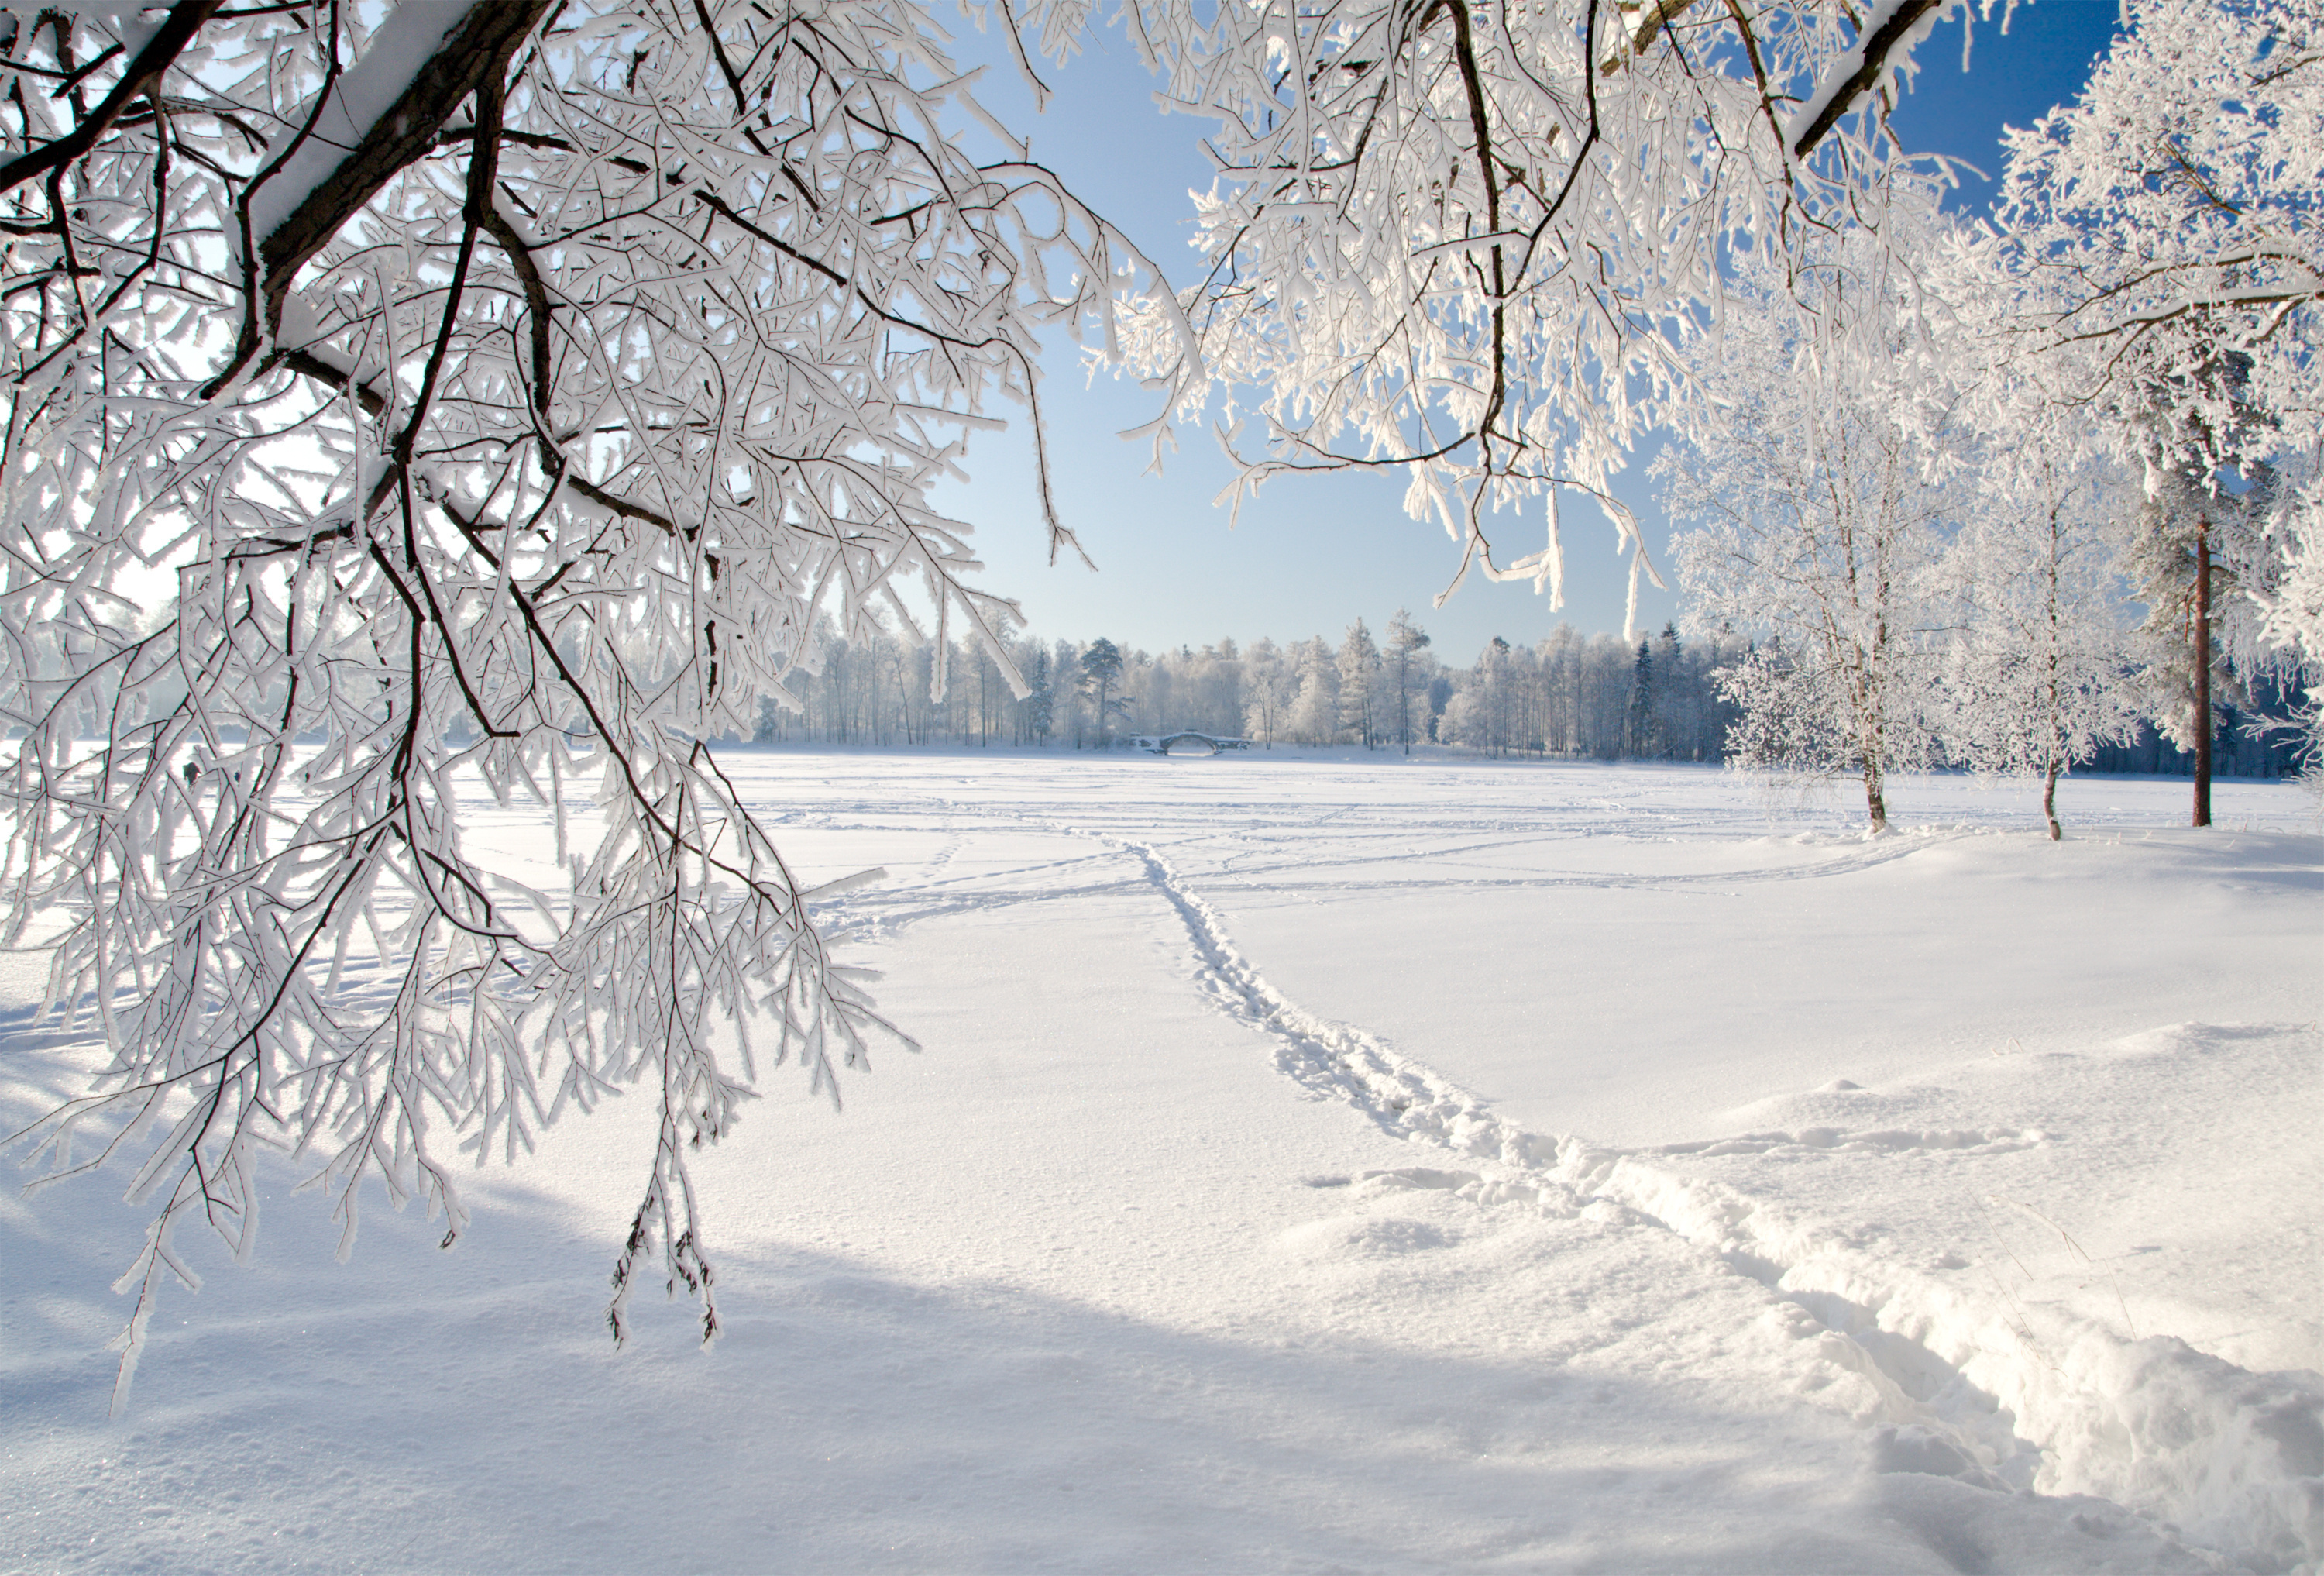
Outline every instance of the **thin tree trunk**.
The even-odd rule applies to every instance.
[[[2211,783],[2213,769],[2213,723],[2211,699],[2210,567],[2208,519],[2200,520],[2196,552],[2197,564],[2194,599],[2194,766],[2191,825],[2207,828],[2211,823]]]
[[[1400,655],[1398,664],[1399,721],[1403,752],[1407,758],[1410,753],[1411,737],[1408,683],[1408,659]]]
[[[2049,742],[2044,782],[2043,812],[2051,841],[2061,840],[2061,828],[2055,813],[2055,790],[2060,770],[2071,748],[2063,720],[2060,670],[2062,640],[2060,581],[2061,533],[2059,521],[2062,500],[2052,502],[2048,520],[2047,608],[2048,626],[2045,658]]]
[[[1885,802],[1885,781],[1883,773],[1876,762],[1868,757],[1864,769],[1863,779],[1866,789],[1869,829],[1875,834],[1884,834],[1887,829],[1887,817]]]

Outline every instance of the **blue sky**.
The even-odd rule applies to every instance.
[[[1468,580],[1442,609],[1428,605],[1458,566],[1452,541],[1403,514],[1400,481],[1377,475],[1284,478],[1244,506],[1239,529],[1211,501],[1231,476],[1206,430],[1188,429],[1160,476],[1146,474],[1147,449],[1114,435],[1152,417],[1156,396],[1133,383],[1103,376],[1088,386],[1071,353],[1050,356],[1044,392],[1060,512],[1100,566],[1094,575],[1076,560],[1049,565],[1034,502],[1029,442],[1021,432],[980,436],[967,456],[971,481],[938,494],[941,507],[974,523],[988,588],[1019,599],[1037,633],[1085,640],[1101,635],[1145,650],[1268,635],[1279,641],[1339,633],[1360,614],[1377,632],[1399,605],[1411,608],[1446,660],[1465,665],[1492,635],[1528,644],[1564,620],[1582,630],[1620,632],[1628,575],[1610,527],[1582,508],[1566,510],[1566,608],[1556,614],[1529,587]],[[1009,125],[1030,128],[1031,152],[1169,270],[1185,264],[1189,188],[1207,188],[1210,172],[1195,142],[1201,122],[1156,113],[1151,84],[1117,30],[1106,30],[1102,45],[1044,75],[1056,93],[1046,113],[1034,114],[1028,93],[1005,67],[987,76],[979,95]],[[2077,91],[2118,23],[2117,0],[2020,0],[2004,37],[1997,17],[1977,26],[1965,74],[1960,22],[1946,24],[1921,48],[1919,80],[1892,120],[1907,146],[1950,154],[1996,175],[2003,126],[2026,124]],[[1644,522],[1659,558],[1668,530],[1645,475],[1646,453],[1616,486]],[[1645,587],[1638,622],[1653,629],[1677,614],[1677,596]],[[1956,202],[1974,211],[1990,201],[1991,185],[1968,177]],[[972,36],[961,40],[965,58],[982,59],[993,46]]]

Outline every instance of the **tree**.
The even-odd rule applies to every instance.
[[[1382,666],[1381,656],[1360,616],[1350,626],[1338,655],[1340,712],[1340,725],[1368,749],[1376,744],[1376,715],[1373,705],[1373,690]]]
[[[1270,749],[1290,710],[1298,684],[1295,665],[1271,640],[1263,638],[1248,648],[1244,659],[1245,701],[1243,728]]]
[[[1111,715],[1120,703],[1110,699],[1111,691],[1122,677],[1126,659],[1111,641],[1102,637],[1084,650],[1080,659],[1081,691],[1094,697],[1098,743],[1101,748],[1108,742]]]
[[[2126,0],[2124,29],[2075,100],[2010,135],[1997,217],[1978,244],[2022,289],[2006,327],[2054,394],[2114,402],[2147,431],[2126,435],[2134,450],[2147,444],[2156,415],[2190,442],[2235,427],[2239,407],[2308,415],[2282,442],[2289,453],[2307,449],[2314,435],[2311,342],[2324,294],[2324,239],[2312,221],[2314,196],[2324,165],[2324,14],[2302,0],[2209,0],[2194,5]],[[2231,355],[2245,369],[2232,383],[2200,374]]]
[[[1397,701],[1397,726],[1404,754],[1409,756],[1412,740],[1411,714],[1411,669],[1416,654],[1431,644],[1427,632],[1413,622],[1408,610],[1399,608],[1389,624],[1388,653],[1395,667]]]
[[[2136,714],[2130,679],[2135,666],[2120,630],[2117,564],[2108,548],[2130,493],[2118,468],[2087,452],[2078,464],[2069,435],[2040,430],[2007,434],[1980,453],[1976,475],[1989,502],[1972,514],[1950,554],[1950,576],[1958,586],[1963,612],[1960,632],[1948,651],[1949,716],[1944,724],[1948,753],[1982,773],[2039,778],[2045,826],[2052,841],[2062,836],[2054,797],[2060,774],[2126,735]]]
[[[163,1203],[143,1259],[124,1374],[133,1364],[180,1221],[197,1212],[249,1249],[251,1169],[263,1138],[318,1151],[349,1233],[365,1181],[466,1219],[431,1133],[512,1154],[552,1112],[641,1077],[659,1083],[664,1120],[619,1271],[614,1328],[648,1255],[716,1322],[686,1156],[725,1129],[748,1083],[710,1049],[714,1024],[772,1002],[778,1045],[824,1091],[885,1023],[830,964],[795,882],[704,742],[752,729],[827,613],[844,637],[819,677],[843,734],[922,724],[883,700],[876,606],[914,622],[898,585],[917,577],[936,618],[929,701],[945,694],[955,620],[1005,674],[1011,605],[972,585],[965,533],[927,494],[1003,404],[1023,405],[1041,451],[1034,352],[1040,327],[1079,327],[1161,372],[1175,408],[1256,380],[1279,465],[1406,465],[1417,507],[1459,527],[1467,563],[1555,583],[1557,545],[1500,569],[1480,524],[1491,506],[1601,484],[1673,371],[1659,331],[1719,290],[1720,246],[1738,234],[1800,235],[1840,218],[1887,154],[1862,106],[1908,59],[1941,0],[1898,0],[1861,21],[1843,0],[1639,7],[1479,19],[1462,0],[1332,13],[1146,0],[1131,30],[1182,100],[1222,118],[1201,332],[1142,257],[1016,147],[978,162],[946,131],[968,88],[914,0],[841,0],[800,11],[737,0],[510,0],[381,6],[180,0],[153,20],[95,5],[44,11],[0,37],[14,114],[0,116],[0,317],[11,364],[0,395],[0,691],[9,724],[11,937],[78,903],[57,952],[57,997],[106,1021],[108,1082],[35,1134],[60,1166],[77,1130],[117,1121],[108,1156],[152,1134]],[[568,895],[511,903],[450,813],[455,772],[563,807],[567,782],[604,770],[610,831]],[[1022,19],[1054,55],[1078,47],[1087,7],[1045,0]],[[1052,553],[1074,546],[1041,490]]]
[[[1231,638],[1222,639],[1215,647],[1206,647],[1202,654],[1209,694],[1207,726],[1223,735],[1241,733],[1244,688],[1244,664],[1241,651]]]
[[[1938,563],[1959,501],[1938,472],[1955,401],[1912,320],[1914,293],[1885,252],[1844,243],[1790,282],[1764,264],[1746,279],[1753,309],[1730,311],[1694,372],[1729,424],[1718,442],[1674,447],[1659,463],[1674,517],[1700,522],[1675,545],[1695,627],[1757,630],[1779,638],[1723,671],[1722,687],[1742,714],[1729,742],[1731,756],[1750,768],[1859,776],[1871,831],[1886,830],[1886,779],[1932,758],[1938,736]]]
[[[1054,726],[1055,696],[1052,688],[1049,653],[1037,647],[1028,675],[1029,687],[1023,702],[1023,726],[1035,742],[1045,743]]]
[[[1643,639],[1638,642],[1633,664],[1627,742],[1629,754],[1643,756],[1654,753],[1655,709],[1658,692],[1655,676],[1655,662],[1651,642]]]
[[[1333,648],[1320,635],[1294,646],[1298,682],[1289,712],[1289,730],[1298,741],[1310,744],[1329,744],[1336,739],[1340,725],[1339,672]]]
[[[1512,648],[1503,637],[1495,636],[1488,642],[1472,668],[1470,684],[1452,696],[1444,713],[1456,742],[1501,756],[1511,743],[1516,698]]]
[[[2209,465],[2182,458],[2178,465],[2150,466],[2146,496],[2137,510],[2126,565],[2150,612],[2143,631],[2149,654],[2150,710],[2172,739],[2193,756],[2191,825],[2209,825],[2214,745],[2218,731],[2218,702],[2248,696],[2242,680],[2275,664],[2263,649],[2264,618],[2276,567],[2266,530],[2278,502],[2280,482],[2273,467],[2261,463],[2233,467],[2236,489]]]
[[[731,3],[222,5],[185,0],[119,34],[103,7],[49,12],[0,39],[15,91],[0,125],[5,380],[0,380],[0,702],[7,721],[9,941],[53,941],[55,998],[103,1023],[113,1057],[97,1092],[57,1111],[30,1135],[59,1168],[92,1130],[161,1201],[135,1279],[125,1381],[188,1218],[253,1247],[252,1175],[264,1146],[312,1152],[349,1240],[365,1183],[444,1212],[449,1242],[467,1221],[443,1144],[515,1154],[556,1111],[641,1078],[659,1087],[660,1132],[618,1270],[613,1325],[650,1256],[717,1322],[687,1157],[726,1130],[752,1074],[712,1048],[726,1019],[762,1015],[820,1092],[890,1027],[829,960],[796,882],[703,741],[751,731],[825,611],[851,629],[917,576],[946,649],[955,622],[996,656],[1013,606],[968,585],[964,527],[930,508],[927,492],[998,402],[1031,403],[1037,330],[1094,312],[1130,250],[1040,169],[1011,157],[979,165],[935,131],[964,93],[921,14],[852,3],[801,14]],[[532,900],[464,843],[452,806],[456,775],[547,799],[562,824],[568,784],[604,770],[606,834],[566,894]]]
[[[2206,823],[2207,689],[2213,677],[2209,638],[2193,626],[2218,617],[2243,622],[2280,653],[2274,663],[2324,672],[2324,623],[2302,579],[2324,535],[2314,465],[2324,426],[2313,397],[2314,345],[2324,326],[2324,242],[2314,221],[2314,195],[2324,174],[2324,16],[2303,0],[2217,0],[2190,6],[2131,0],[2123,32],[2076,99],[2011,137],[1997,215],[1971,249],[2015,287],[2006,310],[1996,315],[1994,359],[2021,368],[2029,398],[2107,415],[2112,451],[2149,475],[2147,569],[2163,571],[2169,618],[2178,621],[2187,684],[2166,723],[2199,753],[2197,824]],[[2236,516],[2264,546],[2255,556],[2231,548],[2239,583],[2225,595],[2210,595],[2211,530]],[[2254,518],[2244,480],[2273,470],[2268,518]],[[2238,639],[2246,668],[2255,648]]]

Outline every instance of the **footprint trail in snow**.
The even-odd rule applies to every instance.
[[[2022,1304],[1963,1295],[1843,1226],[1792,1215],[1718,1182],[1686,1179],[1664,1164],[1690,1155],[1756,1154],[1786,1147],[1878,1154],[1932,1150],[1988,1155],[2042,1144],[2041,1130],[1803,1130],[1630,1151],[1525,1131],[1454,1083],[1360,1028],[1323,1018],[1286,998],[1237,948],[1221,915],[1150,842],[1064,825],[1056,830],[1094,839],[1130,858],[1185,927],[1199,987],[1219,1010],[1270,1039],[1277,1068],[1314,1097],[1344,1101],[1393,1136],[1444,1151],[1476,1169],[1417,1166],[1310,1184],[1443,1190],[1483,1207],[1515,1204],[1569,1216],[1609,1203],[1647,1226],[1676,1233],[1723,1268],[1762,1283],[1783,1328],[1797,1344],[1798,1383],[1865,1426],[1867,1463],[1874,1471],[1936,1475],[1994,1493],[2019,1489],[2117,1503],[2230,1558],[2258,1558],[2262,1569],[2312,1568],[2324,1548],[2324,1389],[2310,1374],[2252,1374],[2163,1335],[2138,1340],[2049,1311],[2035,1321]]]

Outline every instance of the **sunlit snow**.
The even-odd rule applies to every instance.
[[[2290,785],[2222,783],[2212,831],[2184,830],[2183,782],[2073,779],[2061,791],[2067,841],[2048,843],[2025,788],[1908,778],[1891,788],[1896,835],[1858,835],[1849,801],[1778,802],[1722,771],[1286,751],[1179,756],[735,751],[731,764],[809,884],[881,864],[891,879],[832,897],[821,917],[924,1051],[881,1057],[835,1115],[777,1070],[735,1138],[702,1165],[726,1333],[706,1352],[687,1304],[640,1306],[638,1338],[617,1354],[604,1332],[605,1276],[649,1159],[645,1099],[560,1125],[533,1161],[475,1180],[475,1224],[454,1254],[417,1215],[371,1214],[351,1263],[286,1163],[251,1270],[188,1232],[208,1285],[168,1295],[127,1415],[106,1419],[122,1302],[107,1293],[143,1224],[110,1173],[0,1203],[0,1571],[1473,1571],[2313,1570],[2324,1541],[2324,1201],[2313,1179],[2324,1093],[2318,983],[2324,873],[2317,799]],[[12,1127],[71,1090],[51,1037],[29,1026],[38,959],[10,957],[0,1118]],[[462,807],[467,838],[554,873],[544,820],[480,796]]]

